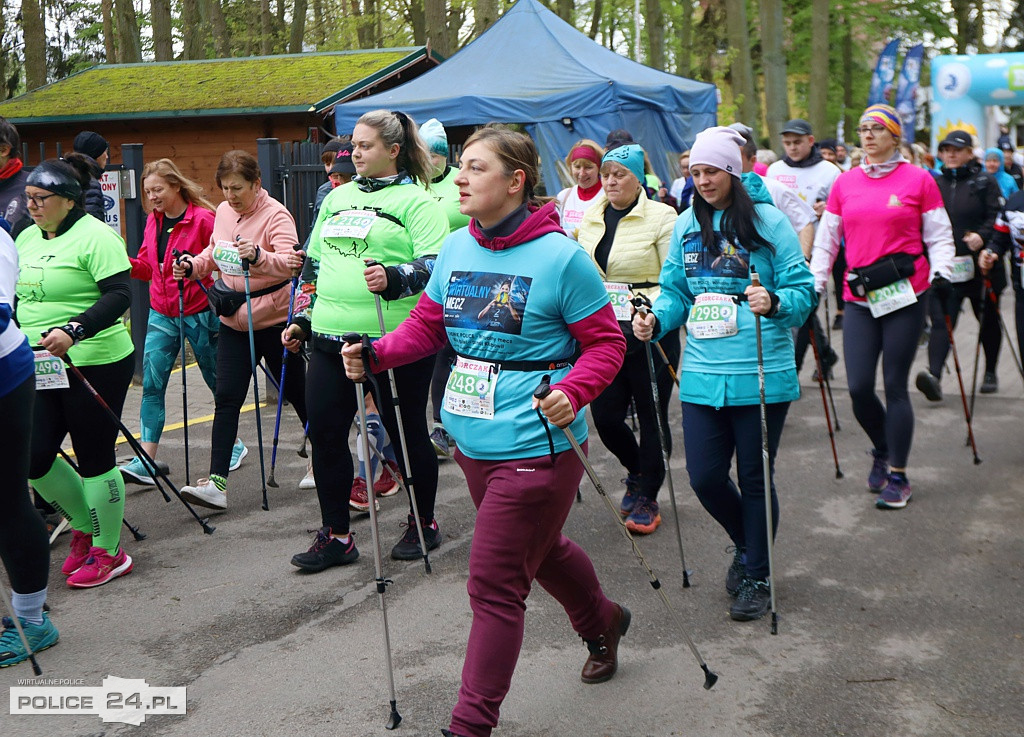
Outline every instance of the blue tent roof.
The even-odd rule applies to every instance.
[[[698,131],[716,123],[717,94],[714,86],[655,70],[623,57],[595,43],[535,0],[519,0],[488,30],[440,66],[394,89],[335,107],[335,130],[350,131],[361,113],[380,108],[402,110],[420,122],[434,116],[447,126],[478,125],[493,121],[525,124],[540,148],[548,193],[553,194],[560,186],[557,164],[575,140],[585,136],[603,142],[610,129],[625,128],[645,147],[656,171],[665,180],[678,153],[689,147]],[[571,127],[562,123],[563,119],[571,119]]]

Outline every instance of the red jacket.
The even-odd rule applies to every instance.
[[[162,264],[157,264],[157,233],[163,222],[163,214],[153,211],[147,219],[143,240],[136,258],[130,259],[132,264],[131,277],[144,281],[151,281],[150,292],[150,303],[152,308],[163,315],[176,318],[179,312],[177,282],[172,276],[173,249],[198,255],[210,244],[215,216],[213,212],[189,203],[184,216],[170,235]],[[209,308],[207,298],[197,283],[185,279],[184,304],[186,316],[196,314]],[[208,276],[201,280],[208,289],[212,284],[212,279]],[[158,274],[158,278],[153,279],[154,272]]]

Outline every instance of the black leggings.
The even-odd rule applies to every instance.
[[[221,323],[218,341],[214,422],[212,428],[210,473],[228,478],[232,448],[237,436],[240,411],[249,391],[253,374],[248,333],[235,330]],[[256,361],[264,360],[275,381],[280,378],[282,353],[281,334],[284,328],[283,324],[253,331]],[[305,368],[299,354],[289,353],[283,395],[291,403],[304,427],[307,419],[305,391]]]
[[[32,432],[31,458],[28,479],[40,479],[50,471],[65,436],[70,434],[79,474],[84,478],[96,477],[110,471],[116,464],[115,444],[120,427],[69,369],[69,389],[39,391],[36,396]],[[134,370],[134,356],[130,355],[110,364],[78,367],[81,373],[108,405],[116,416],[120,417]]]
[[[986,372],[995,371],[1002,340],[997,314],[999,307],[999,294],[1005,281],[997,283],[999,291],[995,291],[995,303],[990,295],[984,309],[984,317],[981,313],[982,283],[980,279],[953,285],[947,309],[951,317],[953,327],[955,328],[960,314],[962,303],[965,298],[969,300],[976,319],[981,320],[980,335],[985,357]],[[934,376],[939,377],[950,348],[942,301],[931,296],[928,309],[931,320],[931,326],[928,347],[929,370]],[[1003,268],[1001,261],[997,268]]]
[[[872,442],[876,451],[888,456],[892,468],[905,468],[911,447],[914,427],[914,417],[908,389],[909,374],[923,326],[925,308],[920,296],[918,302],[879,318],[874,318],[867,307],[855,302],[847,303],[844,318],[843,336],[845,361],[849,389],[855,417]],[[886,402],[884,407],[875,391],[877,366],[881,355]]]
[[[450,343],[446,343],[436,355],[431,384],[431,394],[432,416],[435,423],[441,423],[441,411],[444,401],[444,395],[453,364],[456,358],[456,352]]]
[[[7,571],[13,590],[21,594],[31,594],[47,587],[50,550],[45,524],[33,505],[28,490],[29,461],[35,391],[35,378],[33,374],[18,386],[0,398],[0,417],[4,418],[4,439],[0,446],[0,538],[0,556]]]
[[[341,356],[316,349],[311,353],[308,375],[309,436],[313,449],[313,470],[324,525],[340,536],[349,532],[350,522],[349,501],[354,475],[352,456],[348,450],[348,440],[357,408],[354,383],[346,376]],[[438,475],[437,457],[430,440],[426,416],[426,408],[435,358],[430,356],[394,370],[413,476],[407,473],[408,466],[403,456],[388,376],[384,372],[376,376],[379,393],[375,401],[389,436],[394,439],[394,450],[405,478],[412,481],[420,516],[428,523],[433,519]]]
[[[844,277],[846,269],[845,251],[845,247],[841,245],[831,271],[837,306],[837,312],[843,312],[845,303],[843,295],[844,283]]]
[[[620,369],[605,390],[591,402],[592,417],[602,443],[611,451],[630,474],[640,474],[640,494],[649,499],[655,500],[665,475],[661,446],[654,413],[650,371],[645,350],[641,347],[626,354]],[[660,403],[659,409],[667,446],[666,451],[671,454],[671,437],[667,415],[673,380],[656,346],[652,346]],[[678,366],[680,354],[680,339],[678,331],[672,331],[659,341],[674,369]],[[640,431],[639,445],[625,418],[631,398],[635,405]]]

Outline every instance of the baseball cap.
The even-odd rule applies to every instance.
[[[812,135],[812,128],[808,121],[801,119],[792,119],[785,124],[780,133],[791,133],[801,135]]]
[[[965,131],[959,130],[953,130],[940,142],[938,147],[940,150],[944,147],[949,146],[961,149],[966,148],[972,148],[973,146],[971,135]]]
[[[354,146],[350,143],[344,143],[337,152],[334,164],[332,166],[329,173],[350,174],[355,174],[356,170],[352,162],[351,157]]]

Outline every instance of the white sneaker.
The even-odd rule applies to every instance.
[[[231,459],[230,460],[229,471],[236,471],[240,466],[242,461],[248,454],[248,450],[240,439],[236,439],[232,449]]]
[[[311,457],[307,462],[307,471],[304,477],[299,484],[299,489],[304,490],[317,489],[312,467],[312,461]]]
[[[192,503],[212,509],[227,510],[227,501],[225,492],[220,490],[213,481],[207,478],[200,478],[195,486],[184,486],[181,490],[182,497]]]

